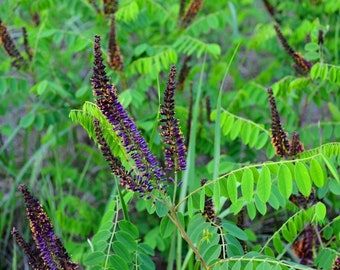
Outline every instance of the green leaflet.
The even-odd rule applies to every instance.
[[[269,199],[271,192],[271,177],[269,168],[266,166],[264,166],[261,171],[258,179],[257,186],[257,194],[260,200],[264,203],[266,203]]]
[[[287,165],[283,164],[282,164],[279,169],[278,174],[278,187],[280,192],[284,197],[288,199],[292,193],[293,187],[292,180],[292,176],[290,170]]]
[[[338,172],[333,163],[332,160],[327,157],[323,154],[321,155],[328,168],[334,177],[338,182],[340,181]]]
[[[247,207],[247,212],[251,221],[252,220],[256,217],[256,210],[255,206],[253,202],[249,202],[251,203],[248,203],[246,207]]]
[[[323,187],[325,183],[326,179],[325,171],[324,170],[319,161],[315,159],[311,159],[310,162],[310,172],[311,178],[316,187]]]
[[[237,180],[235,175],[233,174],[231,174],[227,179],[227,186],[229,197],[232,203],[235,203],[237,199]]]
[[[312,184],[309,172],[306,166],[301,162],[297,162],[295,166],[295,180],[299,191],[306,197],[307,197],[310,195],[312,187]]]
[[[232,129],[230,133],[230,138],[231,140],[235,140],[238,136],[241,130],[243,123],[242,121],[238,119],[238,120],[235,121]]]
[[[241,183],[241,191],[244,198],[247,202],[251,202],[253,197],[254,185],[254,176],[251,170],[250,169],[246,169],[243,173]]]
[[[315,207],[315,213],[316,221],[321,222],[325,219],[327,210],[326,211],[326,207],[322,202],[318,202]]]

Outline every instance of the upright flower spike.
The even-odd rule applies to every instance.
[[[183,28],[187,28],[196,16],[201,9],[203,4],[204,0],[192,0],[189,7],[184,16],[184,17],[181,18],[181,27]]]
[[[109,45],[109,49],[108,53],[109,57],[109,64],[113,69],[118,71],[122,71],[124,67],[123,62],[123,58],[120,52],[120,49],[116,39],[116,31],[115,16],[111,14],[111,24],[110,28]]]
[[[39,255],[45,266],[42,268],[37,267],[36,269],[47,269],[51,270],[68,269],[78,269],[78,265],[70,261],[70,257],[63,246],[59,238],[55,235],[51,221],[39,202],[31,195],[26,186],[22,184],[18,186],[19,191],[23,194],[26,206],[27,217],[30,223],[30,226],[36,246],[39,251]],[[15,229],[11,232],[18,241],[19,245],[25,245],[17,234]],[[40,259],[36,263],[41,264]],[[23,249],[26,251],[27,247]]]
[[[307,60],[299,53],[294,51],[292,47],[290,46],[285,38],[282,33],[278,25],[274,25],[274,28],[281,43],[283,47],[290,56],[294,61],[296,65],[296,71],[303,75],[304,74],[308,73],[311,69],[313,65],[312,63]]]
[[[96,103],[99,108],[113,127],[114,131],[120,139],[123,147],[124,147],[128,155],[131,157],[135,164],[133,171],[138,179],[139,182],[148,187],[149,192],[154,188],[161,190],[165,189],[163,182],[165,179],[165,175],[158,163],[155,157],[151,152],[145,140],[133,121],[128,115],[126,111],[118,100],[117,92],[115,86],[110,84],[107,79],[103,62],[100,46],[100,37],[95,35],[94,54],[95,58],[94,65],[94,72],[92,78],[93,92],[96,98]]]
[[[5,24],[0,20],[0,43],[3,47],[5,51],[10,57],[14,59],[12,63],[13,66],[19,69],[25,65],[26,63],[25,59],[22,56],[15,46],[15,45],[9,33]]]
[[[160,113],[162,115],[160,129],[161,130],[160,134],[163,138],[163,142],[166,146],[165,147],[165,165],[168,170],[174,170],[175,172],[182,171],[186,169],[186,158],[185,160],[186,151],[184,143],[184,138],[179,126],[179,120],[175,116],[175,104],[174,97],[176,85],[176,68],[173,64],[171,67],[166,88],[164,95],[164,103],[159,107],[161,108]]]
[[[280,117],[278,112],[272,89],[268,88],[267,90],[268,94],[271,112],[271,117],[272,121],[271,128],[271,139],[276,151],[276,154],[282,157],[286,157],[289,155],[289,151],[290,147],[289,142],[287,138],[287,134],[284,131],[281,125]]]

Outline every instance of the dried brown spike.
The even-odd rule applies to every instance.
[[[120,49],[116,39],[116,33],[115,18],[113,14],[111,17],[110,35],[109,40],[109,53],[108,51],[109,59],[109,64],[113,69],[118,71],[122,71],[124,67],[123,64],[123,58],[120,52]]]
[[[184,16],[184,17],[181,18],[181,27],[184,28],[188,27],[189,25],[196,16],[202,7],[204,0],[193,0],[190,5]]]

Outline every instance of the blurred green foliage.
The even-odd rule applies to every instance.
[[[276,160],[269,136],[270,112],[265,88],[272,85],[286,132],[298,131],[307,150],[340,139],[340,68],[339,64],[340,2],[335,0],[270,1],[276,11],[274,17],[269,14],[261,0],[205,1],[196,18],[184,29],[179,26],[180,1],[142,0],[121,0],[115,15],[117,44],[123,57],[124,71],[107,70],[112,82],[117,86],[121,100],[152,147],[153,152],[161,157],[162,151],[158,135],[153,135],[159,104],[159,93],[164,91],[169,66],[174,63],[181,70],[187,58],[188,71],[182,88],[177,92],[176,109],[185,136],[189,140],[190,118],[190,103],[200,102],[199,116],[197,120],[195,172],[189,186],[190,193],[199,186],[201,177],[213,178],[214,170],[214,130],[218,104],[218,90],[223,80],[221,103],[221,131],[219,176],[242,167],[270,160]],[[83,130],[68,117],[71,109],[80,109],[84,102],[93,100],[90,82],[93,58],[93,36],[98,33],[102,38],[104,56],[107,60],[111,17],[104,14],[102,1],[6,0],[0,5],[0,19],[6,26],[17,48],[29,64],[19,70],[11,66],[12,59],[1,48],[0,53],[0,200],[0,269],[23,269],[23,254],[14,247],[9,231],[14,225],[23,231],[28,229],[23,213],[22,202],[17,198],[16,189],[19,183],[25,182],[37,193],[73,260],[89,264],[91,248],[86,240],[101,231],[103,213],[107,213],[117,187],[104,159]],[[274,187],[269,199],[260,194],[244,213],[249,250],[259,251],[258,245],[264,245],[269,235],[273,235],[273,244],[261,252],[270,257],[280,250],[281,239],[278,232],[284,231],[283,223],[287,220],[287,232],[293,232],[296,222],[287,211],[299,212],[280,195],[288,190]],[[113,249],[119,256],[112,259],[112,265],[116,265],[125,253],[127,262],[135,253],[146,269],[154,269],[150,258],[155,255],[158,267],[167,260],[171,245],[171,240],[158,234],[162,227],[157,217],[146,212],[153,207],[147,202],[128,199],[131,224],[121,228],[120,234],[132,233],[128,230],[136,224],[139,234],[126,243],[134,243],[137,238],[142,240],[126,254],[119,243],[119,236],[115,239]],[[311,179],[316,186],[316,196],[327,204],[327,215],[320,224],[332,223],[322,229],[323,237],[334,240],[323,254],[317,255],[316,265],[322,268],[323,256],[335,253],[340,242],[338,217],[340,206],[338,200],[340,190],[338,182],[334,182],[339,171],[339,154],[316,161],[312,167],[320,174],[319,166],[325,167],[327,184],[318,186],[318,180]],[[273,27],[275,20],[280,23],[280,27],[290,46],[314,64],[309,74],[301,76],[292,67],[293,61],[281,46]],[[233,244],[228,247],[228,256],[243,256],[239,231],[233,234],[229,224],[228,242]],[[232,209],[228,201],[221,211],[236,227],[235,215],[244,205],[235,203]],[[297,260],[289,249],[294,240],[289,238],[289,233],[281,233],[287,243],[283,257]],[[188,224],[188,232],[193,239],[200,237],[190,230],[202,221],[197,214]],[[235,48],[239,49],[224,82],[224,74]],[[29,51],[25,51],[22,27],[26,28],[32,60]],[[203,82],[201,100],[196,100],[200,77]],[[309,212],[302,216],[303,222],[311,222],[314,216]],[[208,262],[219,247],[215,245],[210,253],[204,253]],[[253,185],[242,195],[252,200]],[[236,186],[243,180],[241,176],[229,183]],[[246,264],[230,263],[238,270]],[[201,229],[210,232],[212,228],[204,224]],[[233,195],[223,192],[223,184],[221,194],[231,199]],[[263,267],[262,261],[248,267]],[[320,43],[319,32],[322,31],[324,43]],[[211,115],[206,102],[208,98],[212,109]],[[194,208],[201,208],[194,198]],[[200,250],[203,254],[206,248],[203,243]],[[194,265],[193,259],[188,258],[188,264]],[[216,244],[217,238],[212,236],[211,241]]]

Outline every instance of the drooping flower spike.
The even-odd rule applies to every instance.
[[[173,64],[171,67],[166,88],[164,95],[164,104],[161,105],[160,113],[162,117],[160,121],[161,122],[160,129],[161,130],[160,134],[163,139],[163,143],[165,144],[165,166],[167,170],[174,170],[174,172],[182,171],[186,169],[186,149],[184,143],[184,137],[180,129],[179,124],[179,120],[175,116],[175,104],[174,97],[176,86],[176,68]]]
[[[39,258],[31,258],[35,256],[33,252],[29,250],[27,244],[19,234],[15,228],[12,230],[12,234],[18,242],[19,245],[23,247],[29,259],[30,264],[36,269],[45,269],[54,270],[65,269],[69,270],[74,269],[78,269],[79,266],[75,263],[71,262],[69,256],[60,240],[54,232],[53,226],[47,214],[44,210],[41,205],[30,193],[25,185],[21,184],[18,188],[24,196],[27,218],[28,218],[36,247],[39,252]]]

